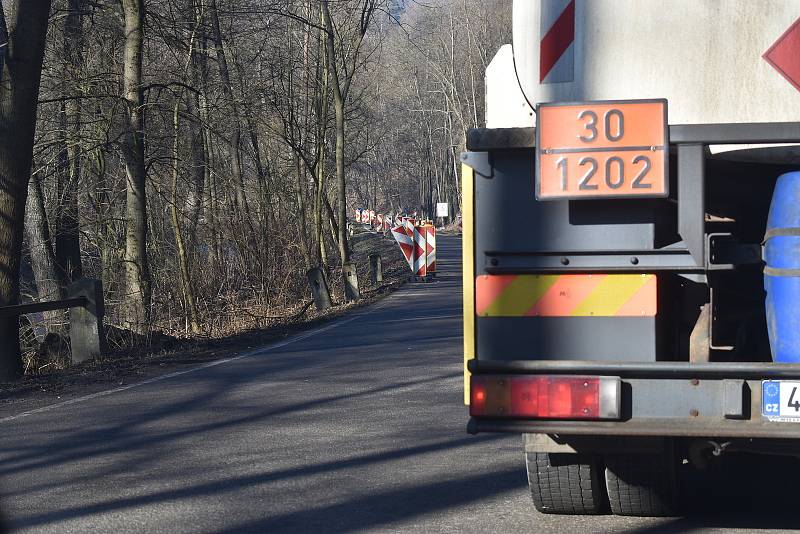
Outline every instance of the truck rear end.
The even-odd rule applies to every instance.
[[[800,293],[793,293],[800,270],[800,157],[800,93],[792,82],[800,49],[800,2],[732,3],[680,1],[660,5],[624,0],[564,1],[514,2],[515,47],[504,47],[487,70],[487,126],[468,132],[463,164],[465,400],[470,406],[469,432],[522,432],[534,505],[547,513],[601,513],[609,503],[612,512],[627,515],[669,515],[677,512],[677,467],[687,460],[700,469],[722,453],[740,451],[768,454],[797,454],[800,424],[800,353],[793,332],[800,330]],[[739,56],[739,66],[715,64]],[[722,51],[729,34],[741,37]]]

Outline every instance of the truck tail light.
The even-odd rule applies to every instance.
[[[541,418],[556,419],[620,419],[621,380],[617,377],[601,377],[544,375],[544,376],[521,375],[517,376],[471,376],[470,401],[470,412],[471,416],[488,417]]]

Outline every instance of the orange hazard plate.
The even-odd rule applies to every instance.
[[[668,197],[668,145],[667,100],[653,100],[610,101],[568,104],[539,104],[537,115],[537,136],[535,186],[536,198],[540,200],[645,197]]]

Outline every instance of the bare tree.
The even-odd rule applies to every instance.
[[[64,297],[64,293],[58,269],[45,206],[43,194],[39,177],[33,174],[29,181],[25,215],[25,235],[28,245],[32,269],[34,274],[38,297],[43,300],[57,300]],[[44,315],[46,327],[50,330],[63,318],[63,311],[46,311]]]
[[[278,315],[308,299],[307,268],[347,262],[362,249],[350,247],[347,216],[356,205],[381,212],[407,210],[429,215],[437,200],[459,207],[458,153],[463,147],[465,129],[482,123],[483,105],[480,77],[495,49],[509,38],[509,5],[505,0],[436,0],[426,3],[383,0],[123,0],[119,1],[53,0],[53,14],[47,39],[33,150],[35,180],[18,191],[6,186],[5,193],[30,191],[22,259],[24,280],[17,280],[20,252],[6,250],[8,302],[33,296],[34,283],[41,299],[58,295],[68,281],[82,274],[103,279],[108,323],[142,333],[149,330],[219,335],[245,327],[244,319]],[[15,127],[6,155],[17,157],[25,129]],[[332,292],[340,300],[346,287],[338,277],[330,278]],[[41,1],[3,0],[18,9],[44,5]],[[6,245],[23,232],[12,224],[7,228]],[[3,70],[20,87],[23,71]],[[9,110],[12,86],[6,83],[4,97]],[[31,33],[15,37],[30,43]]]
[[[147,250],[147,211],[144,133],[144,110],[142,64],[144,37],[144,19],[145,11],[144,0],[122,0],[125,37],[123,69],[123,95],[125,102],[125,131],[122,145],[126,171],[126,197],[125,268],[127,315],[128,324],[134,330],[141,332],[149,327],[150,318],[151,284]]]
[[[362,44],[378,6],[377,0],[360,0],[356,2],[341,2],[338,6],[342,20],[335,25],[328,0],[322,0],[322,12],[327,41],[325,49],[328,56],[327,66],[332,86],[335,115],[335,132],[336,136],[335,159],[338,194],[339,237],[338,242],[340,258],[343,264],[351,260],[345,223],[347,216],[347,192],[345,167],[346,119],[345,108],[355,75],[362,63]]]
[[[19,276],[26,196],[32,162],[39,89],[50,5],[50,0],[14,0],[3,4],[0,13],[0,55],[3,59],[0,80],[0,306],[18,303],[19,298],[20,280]],[[0,380],[10,380],[19,376],[22,371],[18,332],[18,321],[15,317],[0,319]]]
[[[241,122],[238,105],[234,94],[228,61],[220,25],[219,16],[216,0],[210,0],[210,7],[211,25],[218,67],[222,82],[223,91],[228,100],[232,112],[233,126],[230,138],[230,153],[236,204],[241,220],[249,223],[250,219],[249,208],[245,190],[245,186],[243,174],[243,165],[241,153]]]
[[[81,152],[80,143],[81,99],[79,94],[80,88],[78,82],[82,68],[83,42],[83,18],[84,0],[68,0],[68,11],[63,24],[64,44],[63,86],[65,91],[65,98],[62,103],[61,124],[61,138],[64,144],[60,159],[57,188],[60,200],[55,223],[56,232],[55,243],[55,251],[62,283],[65,286],[82,276],[82,267],[79,236],[78,190],[81,175]]]

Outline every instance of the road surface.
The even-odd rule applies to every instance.
[[[612,517],[563,517],[535,514],[527,491],[520,436],[465,435],[466,412],[461,402],[460,241],[440,237],[440,278],[435,284],[409,285],[375,305],[314,330],[234,358],[186,370],[139,385],[80,399],[0,421],[0,490],[3,513],[12,529],[28,532],[390,532],[680,532],[696,528],[739,527],[746,529],[765,524],[774,529],[794,526],[794,517],[765,520],[761,514],[713,514],[691,519],[645,519]]]

